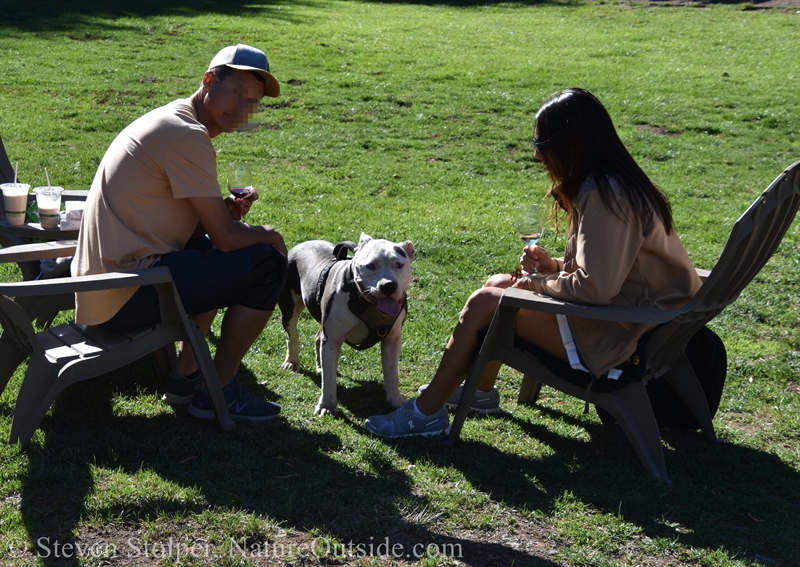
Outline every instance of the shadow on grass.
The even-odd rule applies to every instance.
[[[535,512],[543,519],[528,536],[535,541],[552,540],[569,545],[571,527],[559,525],[577,513],[563,508],[584,507],[581,527],[600,542],[611,537],[584,516],[595,514],[621,519],[643,538],[673,540],[688,549],[724,550],[730,555],[775,565],[790,565],[800,553],[797,537],[800,507],[800,475],[771,454],[734,444],[709,445],[699,433],[663,431],[671,487],[649,479],[621,429],[540,404],[535,416],[522,408],[493,417],[468,419],[461,442],[452,448],[441,440],[370,441],[356,445],[342,437],[281,418],[266,424],[241,423],[234,434],[223,433],[214,422],[197,421],[176,406],[174,413],[120,417],[112,406],[136,398],[136,407],[148,407],[147,398],[156,400],[162,388],[143,361],[105,379],[78,383],[62,393],[42,425],[45,441],[28,449],[28,472],[23,480],[20,511],[29,536],[45,565],[78,565],[78,558],[55,557],[55,544],[118,541],[120,554],[132,551],[128,538],[144,545],[142,530],[152,529],[154,542],[174,534],[191,544],[216,533],[234,534],[237,546],[263,546],[276,541],[274,533],[248,524],[236,514],[251,514],[288,533],[287,541],[308,542],[327,535],[341,542],[376,546],[386,538],[409,551],[416,543],[460,546],[465,564],[475,566],[510,564],[552,566],[556,563],[497,541],[485,541],[458,527],[446,535],[426,528],[431,510],[442,509],[402,470],[396,470],[397,458],[458,470],[473,487],[505,507]],[[351,380],[348,388],[340,389],[340,405],[353,415],[342,420],[355,433],[363,433],[363,417],[375,412],[383,396],[380,380]],[[493,426],[520,430],[524,436],[549,448],[545,457],[533,459],[491,446],[475,437]],[[244,384],[258,395],[276,401],[279,396],[246,371],[239,374]],[[140,479],[121,487],[117,469],[127,475],[156,474],[158,483]],[[553,422],[583,431],[574,439],[554,430]],[[346,465],[354,450],[362,466]],[[223,539],[214,543],[226,550],[232,543]],[[631,534],[618,536],[623,546]],[[163,480],[175,489],[164,491]],[[198,525],[187,527],[187,516]]]
[[[189,16],[205,14],[216,14],[228,16],[254,16],[292,21],[292,14],[281,7],[294,7],[300,5],[330,8],[323,0],[132,0],[125,2],[109,2],[105,0],[39,0],[33,3],[26,0],[4,0],[0,28],[20,29],[27,31],[40,31],[61,32],[80,31],[85,33],[80,39],[87,40],[103,38],[94,37],[93,33],[108,33],[126,24],[114,22],[118,19],[126,17]],[[436,5],[446,5],[464,7],[487,5],[487,1],[471,0],[448,0],[425,2],[410,0],[407,4]],[[550,3],[565,5],[582,2],[582,0],[512,0],[512,2],[526,5]]]
[[[672,484],[666,485],[649,479],[633,449],[621,429],[544,408],[550,417],[584,429],[591,440],[569,439],[544,426],[507,414],[497,417],[469,419],[508,420],[537,441],[551,448],[552,454],[537,461],[508,454],[468,437],[452,448],[443,444],[439,453],[410,443],[397,449],[407,459],[431,458],[435,466],[452,466],[460,470],[474,487],[512,508],[543,511],[552,519],[558,518],[559,497],[569,493],[578,502],[602,513],[623,518],[640,529],[643,536],[673,540],[688,548],[726,549],[732,557],[742,557],[774,565],[793,565],[800,553],[798,513],[800,509],[800,475],[774,455],[735,444],[709,444],[699,432],[661,431]],[[598,543],[610,537],[601,529],[596,535]]]
[[[29,31],[53,31],[65,32],[78,30],[88,32],[82,39],[102,39],[91,37],[90,31],[112,31],[123,24],[114,22],[119,18],[132,17],[143,18],[161,16],[190,16],[211,13],[228,16],[255,16],[286,20],[291,18],[287,10],[277,9],[283,6],[312,5],[321,5],[321,0],[130,0],[126,2],[109,2],[105,0],[39,0],[33,3],[25,0],[4,0],[0,28],[13,28]]]
[[[176,542],[212,541],[223,554],[232,549],[262,547],[278,541],[307,543],[328,536],[346,544],[375,549],[386,539],[407,553],[418,544],[449,545],[470,557],[466,564],[486,567],[503,564],[554,566],[553,562],[517,550],[498,541],[478,542],[428,530],[422,521],[409,521],[433,507],[429,497],[415,494],[412,480],[396,467],[391,450],[377,441],[364,459],[376,474],[345,465],[336,456],[351,449],[336,434],[314,431],[280,418],[265,424],[240,423],[235,433],[222,433],[216,422],[191,419],[180,406],[171,414],[158,410],[152,415],[119,416],[114,407],[136,397],[136,408],[152,406],[163,389],[143,361],[106,377],[76,384],[61,393],[41,427],[37,442],[27,449],[28,469],[22,482],[20,512],[30,540],[44,565],[76,565],[85,563],[87,555],[115,543],[115,565],[140,560],[151,529],[150,546],[173,535]],[[276,400],[276,392],[253,383],[252,376],[244,371],[242,381],[259,396]],[[256,527],[242,516],[250,514],[264,520]],[[84,556],[78,557],[77,544],[83,545]],[[146,480],[149,473],[157,476],[156,483]],[[128,474],[139,477],[129,483]]]
[[[0,20],[0,28],[14,28],[29,31],[58,31],[65,32],[79,30],[86,33],[80,39],[101,39],[93,37],[92,32],[111,31],[121,24],[113,23],[116,19],[125,17],[188,16],[212,13],[229,16],[254,16],[284,19],[292,19],[290,13],[281,7],[303,5],[330,8],[323,0],[132,0],[126,2],[109,2],[105,0],[39,0],[33,3],[26,0],[5,0],[3,4],[3,16]],[[447,6],[467,8],[501,3],[484,0],[361,0],[367,3],[401,4],[435,6]],[[506,0],[503,4],[510,5],[531,6],[553,4],[565,6],[586,4],[588,0]],[[704,0],[693,4],[728,4],[741,3],[741,0]],[[653,5],[670,4],[670,0],[654,0]]]

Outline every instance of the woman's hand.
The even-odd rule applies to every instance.
[[[233,220],[237,222],[243,220],[256,200],[258,199],[258,195],[256,191],[252,190],[247,195],[237,198],[230,196],[225,199],[226,206]]]
[[[529,273],[537,272],[542,273],[552,273],[558,271],[558,264],[555,259],[551,258],[546,250],[538,246],[531,247],[526,246],[520,259],[520,264],[524,272]]]

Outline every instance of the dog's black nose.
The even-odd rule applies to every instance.
[[[392,281],[382,281],[378,287],[381,293],[382,293],[386,296],[389,296],[396,292],[398,286],[396,282]]]

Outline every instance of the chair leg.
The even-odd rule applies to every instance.
[[[717,438],[705,394],[685,353],[671,364],[672,368],[663,378],[667,380],[682,400],[700,426],[706,438],[713,443],[717,443]]]
[[[35,321],[38,328],[43,329],[49,328],[57,315],[63,311],[74,309],[74,294],[59,294],[55,295],[43,296],[20,297],[16,298],[16,302],[23,308],[28,315],[31,321]]]
[[[203,333],[199,327],[186,316],[179,296],[173,282],[169,281],[155,286],[156,290],[159,295],[162,325],[173,324],[180,324],[184,330],[184,340],[188,340],[191,345],[217,418],[223,430],[232,432],[236,427],[235,422],[231,419],[210,353]]]
[[[542,383],[527,375],[523,375],[522,383],[519,392],[517,402],[520,404],[534,404],[538,399],[540,394]]]
[[[473,365],[470,366],[459,401],[453,423],[450,428],[450,433],[448,439],[448,444],[453,445],[458,439],[464,422],[470,410],[476,392],[479,385],[485,376],[490,377],[496,377],[502,365],[499,361],[493,360],[489,360],[489,356],[488,352],[482,352],[478,357]]]
[[[2,394],[10,379],[16,370],[28,356],[11,338],[8,334],[4,332],[0,336],[0,394]]]
[[[448,437],[448,444],[452,446],[457,442],[460,436],[460,432],[468,414],[483,372],[483,370],[487,362],[486,357],[479,353],[478,357],[470,367],[467,374],[457,408],[450,429]]]
[[[155,375],[166,380],[170,372],[174,370],[177,359],[174,344],[169,344],[150,354],[149,359],[154,371]]]
[[[501,304],[497,309],[491,323],[488,331],[475,360],[469,368],[457,409],[449,431],[448,444],[452,445],[456,443],[459,438],[462,427],[468,413],[487,364],[496,359],[494,355],[495,338],[499,344],[513,345],[514,325],[519,308],[513,307],[504,308]]]
[[[598,394],[596,403],[611,413],[616,419],[635,449],[648,474],[653,478],[664,481],[668,481],[668,475],[662,447],[658,425],[654,416],[644,384],[639,381],[615,392],[608,394]]]
[[[190,339],[197,362],[204,380],[206,389],[211,399],[214,410],[221,427],[225,431],[232,431],[236,429],[236,425],[230,416],[211,356],[205,344],[201,346],[200,341],[206,342],[203,334],[199,327],[187,319],[191,328],[188,332],[192,333]]]
[[[51,405],[57,396],[68,384],[60,383],[59,378],[58,368],[42,360],[35,361],[31,359],[17,399],[14,411],[9,439],[9,443],[13,445],[19,442],[24,446],[28,444],[34,433],[41,423]]]

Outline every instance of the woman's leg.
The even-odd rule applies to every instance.
[[[510,277],[505,275],[492,276],[486,283],[487,286],[474,292],[467,301],[460,315],[459,320],[448,343],[438,368],[431,382],[417,400],[417,407],[422,414],[429,415],[439,410],[460,385],[478,350],[478,332],[490,325],[504,288],[511,286]],[[541,348],[550,354],[565,361],[567,357],[560,335],[555,314],[525,310],[521,310],[517,318],[515,333],[521,338]],[[488,391],[493,386],[499,365],[495,363],[488,365],[478,388]]]

